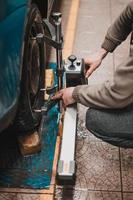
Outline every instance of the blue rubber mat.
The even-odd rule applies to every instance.
[[[56,141],[58,129],[58,111],[55,106],[48,114],[47,118],[45,120],[43,129],[42,140],[42,145],[43,147],[41,152],[37,154],[25,157],[22,157],[19,152],[19,150],[17,144],[17,137],[11,133],[7,132],[2,134],[0,138],[0,187],[9,187],[30,188],[34,188],[38,189],[43,188],[48,188],[50,185],[53,163],[55,148]]]
[[[11,132],[11,130],[7,130],[4,132],[0,134],[0,187],[7,187],[30,188],[38,189],[45,188],[49,188],[51,180],[52,170],[54,157],[55,147],[58,130],[58,120],[59,116],[58,107],[57,105],[50,110],[45,118],[43,126],[42,137],[42,150],[40,153],[33,155],[25,157],[21,156],[20,152],[18,147],[17,136],[15,132]],[[56,69],[56,65],[51,63],[50,68]],[[57,82],[56,77],[55,79],[55,85]]]

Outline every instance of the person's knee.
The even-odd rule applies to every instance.
[[[109,132],[108,128],[106,127],[105,120],[106,122],[104,114],[101,110],[94,109],[92,108],[90,109],[88,109],[86,113],[86,128],[93,133],[97,133],[104,136],[108,133],[106,132]]]
[[[95,113],[93,109],[88,109],[86,113],[86,128],[89,130],[95,130],[96,128],[96,123],[97,121]]]

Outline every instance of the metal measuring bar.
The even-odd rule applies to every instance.
[[[55,29],[55,33],[56,37],[55,41],[58,43],[63,43],[62,38],[63,40],[62,35],[62,28],[61,26],[62,14],[58,12],[54,12],[53,14],[52,12],[52,18],[54,23]],[[58,49],[57,47],[56,52],[57,65],[58,77],[58,90],[62,89],[63,85],[62,75],[60,74],[59,73],[62,68],[62,49]]]
[[[62,184],[69,182],[69,183],[74,181],[75,177],[75,145],[77,126],[77,105],[75,105],[66,108],[64,119],[64,123],[63,132],[61,149],[60,154],[59,163],[58,161],[57,177],[58,181]]]

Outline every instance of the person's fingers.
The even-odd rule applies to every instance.
[[[50,98],[52,99],[55,100],[53,99],[58,99],[62,98],[63,94],[63,91],[61,90],[59,91],[53,96]]]
[[[66,106],[62,97],[62,105],[65,110],[66,108]]]
[[[64,98],[63,101],[63,105],[65,109],[69,104],[68,101]]]
[[[92,67],[87,70],[85,75],[87,79],[90,75],[91,75],[94,70],[94,68]]]
[[[91,64],[91,60],[88,58],[86,58],[84,59],[85,65],[90,65]]]

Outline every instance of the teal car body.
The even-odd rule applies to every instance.
[[[15,116],[20,92],[20,87],[22,67],[23,47],[25,28],[29,7],[31,3],[36,3],[36,4],[40,10],[42,17],[44,17],[48,16],[48,9],[50,9],[50,7],[48,7],[48,2],[50,6],[51,4],[52,6],[52,1],[49,2],[44,0],[29,1],[27,0],[1,0],[0,3],[0,132],[8,126],[13,120]]]

